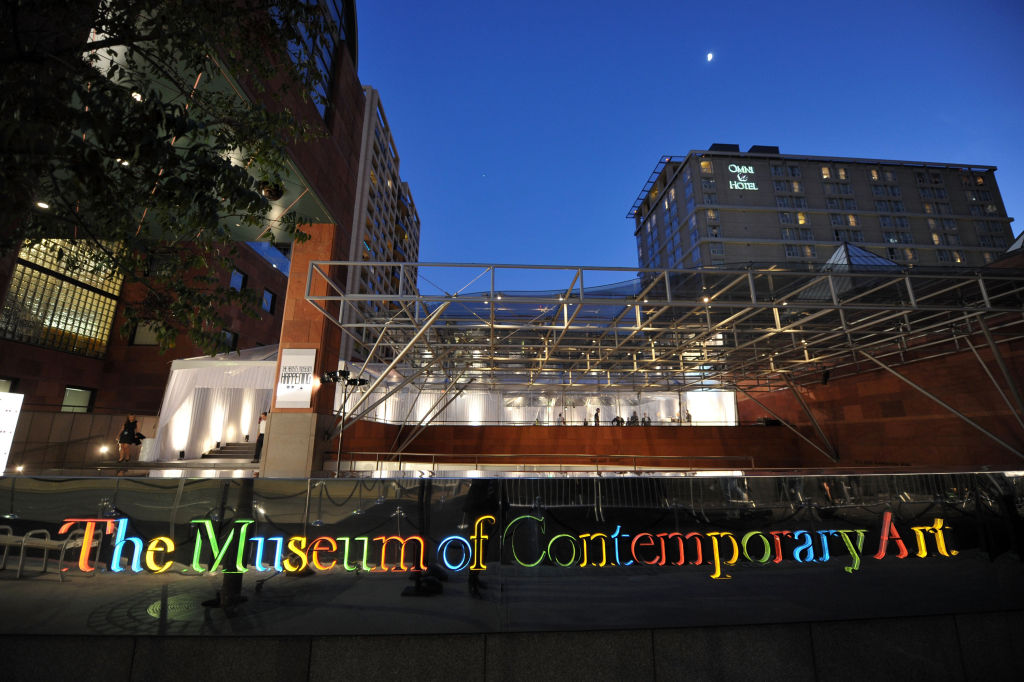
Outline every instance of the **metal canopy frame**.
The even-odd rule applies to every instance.
[[[771,391],[877,369],[865,354],[890,366],[971,349],[970,336],[989,346],[1001,367],[999,344],[1024,337],[1024,272],[1010,269],[840,268],[822,272],[793,271],[779,268],[649,269],[519,265],[316,261],[310,264],[306,299],[356,342],[356,355],[368,360],[371,352],[390,361],[389,368],[422,388],[445,388],[457,375],[479,387],[532,391],[675,391],[714,390]],[[365,268],[394,268],[417,273],[422,286],[419,293],[346,294],[328,273]],[[496,288],[495,281],[530,281],[537,275],[564,277],[564,287],[545,291],[515,291]],[[447,290],[431,283],[453,279],[461,284]],[[585,287],[584,282],[619,279],[620,283]],[[377,339],[372,349],[361,345],[364,338]],[[380,312],[370,314],[372,302]]]

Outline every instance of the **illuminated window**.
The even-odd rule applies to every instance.
[[[827,166],[821,166],[821,177],[826,180],[831,179],[831,169]]]
[[[275,309],[276,301],[276,295],[271,291],[264,289],[262,300],[262,309],[267,312],[273,314]]]
[[[853,214],[847,214],[847,224],[854,227],[858,225],[857,216]]]
[[[802,225],[808,224],[809,220],[807,214],[799,211],[796,215],[797,220],[797,224]]]
[[[879,181],[881,178],[880,170],[876,169],[870,169],[870,176],[872,181]]]
[[[158,345],[158,339],[155,323],[149,321],[140,321],[136,326],[132,334],[131,341],[131,345]]]
[[[112,274],[95,260],[85,260],[85,246],[61,240],[46,240],[20,250],[11,278],[11,283],[0,311],[0,337],[30,344],[99,358],[105,352],[114,316],[121,278]]]
[[[937,251],[938,259],[941,262],[959,264],[963,263],[963,256],[959,251],[941,250],[941,249]]]
[[[713,165],[711,160],[701,160],[700,163],[701,174],[713,174]]]
[[[719,222],[719,216],[717,210],[713,209],[707,209],[706,216],[707,222]]]
[[[795,244],[787,244],[785,247],[786,256],[793,258],[816,258],[816,250],[813,245]]]
[[[847,180],[847,172],[845,168],[840,167],[836,170],[838,179],[843,180]]]
[[[89,388],[73,387],[69,386],[65,388],[64,397],[61,408],[61,412],[82,413],[90,412],[92,408],[95,391]]]
[[[236,269],[232,271],[230,279],[230,288],[241,292],[245,287],[247,282],[247,275],[241,271]]]

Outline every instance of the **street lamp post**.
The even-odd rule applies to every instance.
[[[343,395],[341,411],[341,429],[339,433],[339,443],[337,455],[336,472],[336,478],[340,477],[341,459],[344,435],[344,428],[347,415],[347,399],[349,395],[349,388],[354,387],[368,385],[368,380],[363,378],[350,378],[350,371],[343,369],[324,372],[321,377],[322,383],[342,383]]]

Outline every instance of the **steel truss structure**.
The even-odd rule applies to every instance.
[[[588,279],[637,273],[634,269],[543,266],[315,261],[310,265],[306,299],[356,342],[375,337],[375,346],[356,350],[366,361],[389,361],[405,377],[417,373],[416,383],[446,385],[456,374],[481,386],[532,388],[599,388],[603,390],[721,390],[768,391],[872,369],[973,348],[971,337],[986,337],[992,346],[1024,336],[1024,272],[994,268],[976,272],[951,269],[790,271],[778,268],[641,270],[638,277],[618,284],[586,287]],[[402,271],[403,287],[394,295],[346,294],[330,273],[363,266]],[[534,271],[564,271],[566,288],[552,291],[512,291],[496,289],[493,281],[513,270],[520,281],[529,281]],[[462,289],[429,293],[417,290],[405,272],[418,272],[429,283],[434,270],[465,272]]]
[[[542,393],[725,390],[741,392],[756,401],[759,393],[797,387],[867,371],[887,370],[987,435],[1000,440],[893,368],[901,364],[961,352],[973,352],[1024,431],[1024,403],[1019,383],[1003,362],[999,345],[1024,339],[1024,271],[1001,268],[979,270],[833,265],[819,272],[785,270],[777,266],[739,268],[638,270],[633,269],[481,264],[399,263],[317,261],[310,264],[305,298],[353,340],[356,358],[387,365],[360,400],[348,408],[348,419],[357,420],[373,406],[363,404],[375,388],[443,389],[450,399],[469,386]],[[392,296],[346,294],[339,284],[348,268],[368,268],[400,273],[401,287]],[[507,290],[495,285],[501,280],[533,281],[543,275],[564,277],[564,288],[544,291]],[[446,289],[430,283],[453,274],[462,287]],[[986,365],[977,349],[983,343],[995,358],[996,372]],[[806,404],[805,410],[829,454],[833,451]],[[620,279],[619,283],[587,287],[586,281]],[[1022,457],[1015,446],[998,441]]]

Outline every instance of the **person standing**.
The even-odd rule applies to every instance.
[[[254,456],[252,463],[259,463],[261,458],[261,454],[266,428],[267,412],[262,412],[259,418],[258,425],[258,434]]]
[[[600,409],[596,407],[594,418],[594,425],[599,427],[600,423]]]
[[[119,455],[118,462],[126,461],[130,461],[131,457],[132,449],[136,444],[138,440],[138,422],[134,414],[129,414],[126,420],[122,426],[122,430],[119,434],[118,439],[118,451]]]

